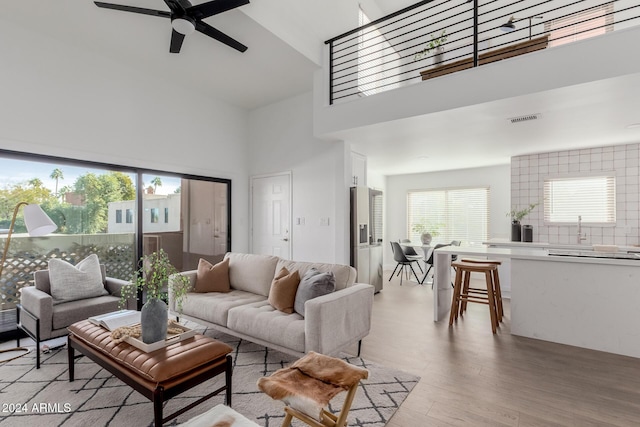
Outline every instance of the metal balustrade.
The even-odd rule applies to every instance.
[[[371,95],[399,87],[485,64],[634,26],[640,22],[640,2],[632,0],[425,0],[326,41],[329,52],[329,104]]]

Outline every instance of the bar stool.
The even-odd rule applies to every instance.
[[[494,294],[496,305],[498,320],[501,322],[504,316],[502,299],[499,276],[498,269],[496,269],[493,273]],[[499,260],[483,259],[464,258],[460,261],[471,263],[496,264],[497,267],[503,263]],[[476,293],[486,295],[486,289],[469,287],[468,289],[463,289],[463,293]],[[462,303],[460,314],[466,311],[466,301]]]
[[[463,314],[462,305],[471,302],[486,304],[489,306],[492,330],[495,335],[498,324],[498,317],[494,287],[494,272],[498,270],[496,264],[457,261],[451,264],[456,268],[456,276],[454,284],[454,290],[451,308],[449,326],[453,325],[454,320],[458,319],[458,313]],[[485,273],[486,290],[486,294],[462,292],[469,289],[469,285],[470,277],[472,272]]]

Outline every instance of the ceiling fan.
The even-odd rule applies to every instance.
[[[227,11],[249,3],[249,0],[214,0],[193,6],[189,0],[164,0],[171,12],[95,1],[98,7],[167,18],[171,18],[172,32],[170,47],[170,53],[179,53],[185,36],[197,31],[202,33],[241,52],[247,51],[247,47],[241,43],[202,21],[202,19]]]

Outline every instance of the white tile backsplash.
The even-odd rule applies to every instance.
[[[615,227],[584,227],[587,234],[586,244],[638,245],[640,240],[640,144],[599,147],[575,150],[551,152],[511,158],[511,194],[512,208],[520,209],[531,203],[541,203],[523,222],[534,226],[534,238],[539,241],[562,244],[575,243],[576,225],[558,226],[545,226],[543,219],[543,182],[546,177],[569,173],[616,172],[616,195],[617,223]]]

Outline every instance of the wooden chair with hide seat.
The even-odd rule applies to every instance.
[[[368,378],[368,370],[348,363],[343,360],[313,352],[310,352],[287,368],[279,369],[270,376],[259,379],[257,385],[260,390],[275,400],[282,400],[285,404],[285,418],[281,427],[289,427],[294,417],[313,427],[345,427],[347,423],[347,418],[360,381]],[[339,413],[333,414],[326,409],[333,398],[342,391],[348,392]]]

